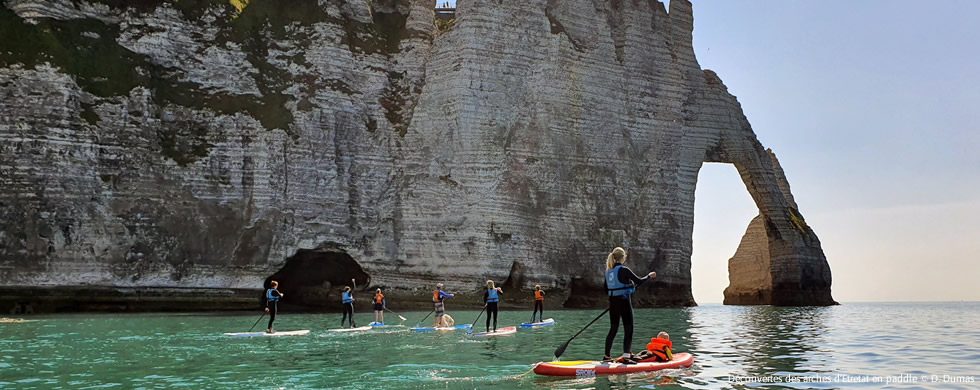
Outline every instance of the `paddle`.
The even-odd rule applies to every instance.
[[[258,323],[264,318],[265,313],[264,311],[258,320],[257,320],[249,330],[248,332],[251,332]]]
[[[558,348],[556,349],[554,354],[556,359],[557,359],[563,354],[567,347],[569,343],[579,335],[607,313],[610,309],[608,308],[604,311],[581,330],[573,336],[567,341]]]
[[[487,306],[485,305],[476,319],[471,323],[471,327],[468,329],[467,330],[467,334],[471,334],[476,323],[482,315],[484,311],[485,311]]]
[[[353,288],[350,293],[352,298],[351,307],[352,308],[351,313],[351,324],[352,324],[351,328],[355,328],[356,326],[356,322],[354,322],[353,317],[353,311],[354,313],[353,306],[353,294],[356,289],[356,280],[352,279]]]
[[[384,307],[384,311],[385,310],[394,314],[397,316],[403,321],[404,321],[408,319],[392,311],[386,307]]]
[[[418,328],[420,327],[422,322],[426,320],[433,312],[434,314],[435,309],[434,309],[429,313],[421,320],[417,323],[415,327]]]

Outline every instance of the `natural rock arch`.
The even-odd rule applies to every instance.
[[[429,305],[425,290],[443,281],[448,289],[480,298],[481,279],[509,280],[516,290],[539,284],[551,291],[548,301],[593,307],[602,301],[601,263],[612,246],[626,246],[637,271],[657,270],[659,280],[636,295],[637,306],[694,306],[690,285],[694,197],[698,172],[704,161],[734,164],[760,211],[732,263],[733,280],[726,303],[830,304],[830,272],[818,241],[793,202],[778,166],[756,137],[739,104],[714,72],[700,69],[692,47],[693,11],[688,0],[636,2],[460,1],[452,29],[436,31],[431,0],[407,0],[361,3],[307,0],[284,14],[268,4],[254,3],[241,11],[220,3],[194,10],[168,2],[98,7],[53,6],[38,0],[17,0],[0,5],[2,18],[23,19],[14,32],[46,37],[54,25],[56,48],[17,46],[0,69],[0,110],[0,134],[7,140],[0,165],[14,167],[0,177],[0,285],[22,292],[20,286],[96,286],[110,292],[122,287],[186,290],[195,286],[213,289],[217,300],[228,289],[255,289],[290,256],[341,256],[336,252],[306,251],[320,242],[333,242],[380,285],[412,302]],[[78,41],[95,45],[108,67],[86,67],[63,58]],[[172,26],[182,45],[156,37],[160,23]],[[269,21],[244,25],[201,22],[215,12],[225,21]],[[290,288],[321,285],[282,281],[290,302]],[[232,41],[220,42],[208,38],[214,28]],[[763,270],[745,274],[752,255]],[[290,48],[290,55],[273,55],[264,48]],[[52,66],[36,61],[48,57],[71,66]],[[94,36],[87,28],[105,25]]]
[[[759,215],[751,220],[734,255],[728,265],[729,285],[724,291],[724,304],[747,305],[769,304],[778,305],[823,305],[836,304],[830,295],[831,273],[815,233],[806,223],[791,193],[789,184],[775,154],[767,148],[763,153],[768,157],[754,160],[757,165],[754,169],[746,168],[745,164],[736,164],[729,154],[715,150],[706,155],[706,162],[732,163],[738,171],[746,188],[759,210]]]

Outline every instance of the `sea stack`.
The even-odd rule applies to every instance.
[[[635,271],[657,270],[657,282],[643,287],[633,302],[641,306],[690,306],[694,198],[699,168],[706,162],[734,164],[759,210],[730,264],[731,285],[724,291],[726,304],[832,305],[830,269],[816,236],[801,214],[775,156],[759,142],[736,99],[713,71],[700,69],[692,48],[693,10],[688,0],[654,1],[459,0],[454,15],[435,17],[433,0],[149,1],[134,3],[75,0],[6,0],[0,9],[0,190],[0,311],[13,306],[35,310],[189,310],[202,300],[201,309],[255,307],[264,282],[275,277],[294,304],[339,308],[339,290],[354,277],[359,289],[383,286],[388,300],[426,305],[437,282],[462,295],[450,304],[475,306],[486,279],[498,280],[506,292],[503,308],[538,283],[548,292],[548,306],[595,307],[605,301],[601,289],[606,254],[617,245],[629,249],[629,264]]]

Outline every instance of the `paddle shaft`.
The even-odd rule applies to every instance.
[[[353,321],[353,311],[354,313],[353,306],[353,294],[357,287],[356,286],[356,280],[352,279],[353,288],[351,291],[352,302],[351,303],[351,315],[350,313],[351,318],[352,328],[356,326],[356,322]]]
[[[435,309],[434,309],[429,313],[421,320],[417,323],[416,328],[422,325],[420,324],[427,319],[433,312],[434,314]]]
[[[610,311],[609,307],[598,316],[594,319],[587,325],[562,345],[555,351],[555,359],[559,358],[564,352],[570,342],[573,340],[593,324]]]
[[[476,321],[478,321],[481,316],[486,309],[486,304],[483,309],[481,311],[478,316],[473,322],[467,332],[468,333],[472,333],[473,328],[476,326]]]
[[[392,311],[386,307],[384,307],[384,311],[385,310],[394,314],[400,318],[403,322],[404,321],[408,319],[400,315],[399,314]]]
[[[265,313],[264,311],[258,320],[257,320],[249,330],[250,333],[258,323],[264,318]]]

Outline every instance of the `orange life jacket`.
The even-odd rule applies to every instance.
[[[646,345],[646,349],[652,353],[657,356],[658,359],[662,359],[664,361],[669,361],[672,359],[672,355],[671,351],[672,343],[671,341],[660,339],[655,337]]]
[[[544,301],[543,292],[539,290],[535,290],[537,291],[534,291],[535,300],[538,301]]]
[[[433,292],[433,302],[440,302],[439,295],[439,291],[438,289]]]
[[[377,293],[375,296],[375,303],[380,304],[382,304],[384,296],[380,293]]]

